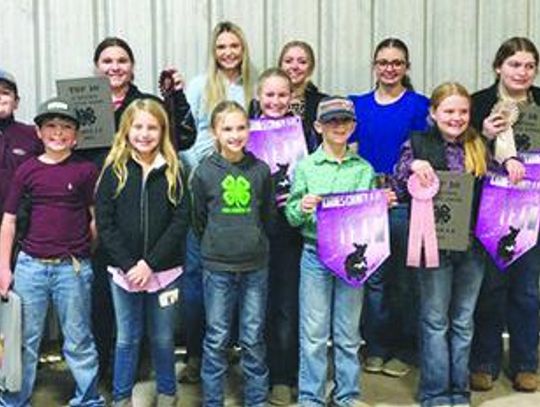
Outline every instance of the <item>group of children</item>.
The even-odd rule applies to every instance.
[[[101,170],[75,153],[79,120],[71,105],[58,97],[42,103],[34,120],[41,143],[23,145],[23,132],[10,134],[9,156],[27,156],[9,168],[0,234],[0,295],[5,295],[13,283],[13,290],[21,296],[23,307],[23,385],[19,392],[3,392],[0,405],[24,406],[30,403],[48,303],[51,299],[58,313],[64,337],[63,353],[77,384],[71,406],[100,406],[106,403],[98,391],[98,358],[91,331],[92,243],[98,235],[109,275],[117,329],[113,381],[114,406],[131,406],[142,333],[146,328],[155,373],[158,406],[176,406],[177,390],[174,366],[174,328],[180,295],[181,276],[191,249],[200,262],[206,329],[203,342],[201,372],[204,406],[223,406],[228,349],[234,341],[240,346],[244,385],[244,406],[265,406],[270,388],[296,386],[296,374],[274,380],[268,365],[277,362],[266,357],[265,321],[268,301],[286,289],[273,274],[297,268],[299,284],[296,296],[299,308],[298,327],[299,334],[298,403],[302,406],[325,406],[329,343],[332,339],[334,386],[330,397],[334,406],[362,407],[359,351],[363,289],[352,287],[334,275],[318,258],[316,208],[324,195],[376,188],[374,167],[348,145],[357,127],[361,128],[354,102],[338,95],[319,99],[312,123],[304,128],[306,149],[311,153],[297,164],[291,188],[277,204],[270,166],[247,151],[251,116],[275,121],[292,115],[295,87],[292,75],[273,67],[259,77],[256,99],[248,114],[240,80],[248,80],[245,69],[246,43],[232,23],[222,23],[215,30],[213,62],[241,103],[229,100],[219,82],[200,79],[199,96],[204,87],[213,98],[211,112],[202,107],[196,91],[188,89],[188,99],[195,108],[195,125],[204,120],[204,142],[197,144],[189,175],[178,159],[166,110],[158,99],[140,96],[124,107],[112,145]],[[477,241],[465,252],[440,252],[440,266],[434,269],[420,268],[416,274],[420,295],[419,330],[420,381],[418,398],[422,406],[470,406],[468,363],[473,334],[473,316],[484,273],[485,255]],[[396,195],[407,198],[406,183],[413,174],[426,189],[434,183],[437,169],[471,174],[478,180],[486,174],[490,162],[488,149],[471,122],[472,99],[458,83],[445,83],[434,89],[429,106],[431,126],[412,133],[400,149],[391,181],[385,186],[389,209],[396,205]],[[14,77],[0,71],[0,124],[12,117],[18,97]],[[393,57],[375,60],[384,72],[408,66],[408,61]],[[517,182],[521,175],[512,154],[500,162]],[[25,235],[17,239],[17,219],[28,217]],[[11,110],[3,114],[5,99],[11,102]],[[31,202],[23,214],[23,200]],[[533,63],[536,70],[539,55],[535,54]]]

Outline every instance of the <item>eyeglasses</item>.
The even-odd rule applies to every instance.
[[[389,61],[390,60],[383,59],[379,59],[381,60],[376,60],[374,63],[378,68],[385,69],[388,67],[391,67],[395,69],[401,68],[405,66],[407,64],[406,61],[397,59]]]

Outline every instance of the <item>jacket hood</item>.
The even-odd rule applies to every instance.
[[[217,152],[213,152],[208,158],[213,165],[220,168],[227,168],[231,166],[237,166],[242,169],[247,168],[255,163],[255,158],[253,154],[248,151],[244,151],[244,156],[241,161],[236,163],[232,163],[228,161],[224,158]]]

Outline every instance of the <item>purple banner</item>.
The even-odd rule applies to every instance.
[[[526,169],[526,175],[525,173],[526,178],[534,180],[540,180],[540,152],[523,152],[519,154],[519,158],[520,157]]]
[[[298,116],[279,119],[258,119],[250,120],[250,134],[246,149],[250,151],[258,158],[264,161],[269,165],[276,189],[276,196],[278,197],[289,192],[292,177],[294,169],[298,161],[306,156],[308,153],[301,120]]]
[[[325,195],[317,208],[317,234],[318,254],[320,261],[337,276],[353,287],[360,287],[378,268],[390,254],[388,210],[386,196],[382,190],[373,190],[350,193]]]
[[[540,181],[524,180],[515,185],[510,182],[507,177],[499,176],[486,177],[483,185],[478,217],[475,232],[476,236],[490,255],[499,269],[503,271],[526,252],[536,245],[539,231],[540,211]]]

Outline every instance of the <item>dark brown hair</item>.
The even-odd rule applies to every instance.
[[[492,66],[494,70],[500,68],[506,59],[521,51],[531,53],[535,60],[537,66],[539,62],[539,55],[538,51],[536,47],[532,41],[525,37],[512,37],[501,44],[501,45],[497,51],[495,57],[493,61]]]
[[[107,37],[99,43],[95,49],[93,59],[95,66],[98,63],[101,53],[107,48],[115,46],[122,48],[127,54],[132,64],[136,63],[135,62],[133,52],[131,48],[126,41],[118,37]]]
[[[410,67],[409,52],[408,48],[405,43],[401,40],[397,38],[389,37],[379,42],[375,49],[373,56],[374,65],[378,54],[382,49],[389,48],[395,48],[401,51],[404,55],[406,65],[407,69]],[[410,90],[414,90],[410,77],[406,74],[402,79],[401,84],[406,88]]]

